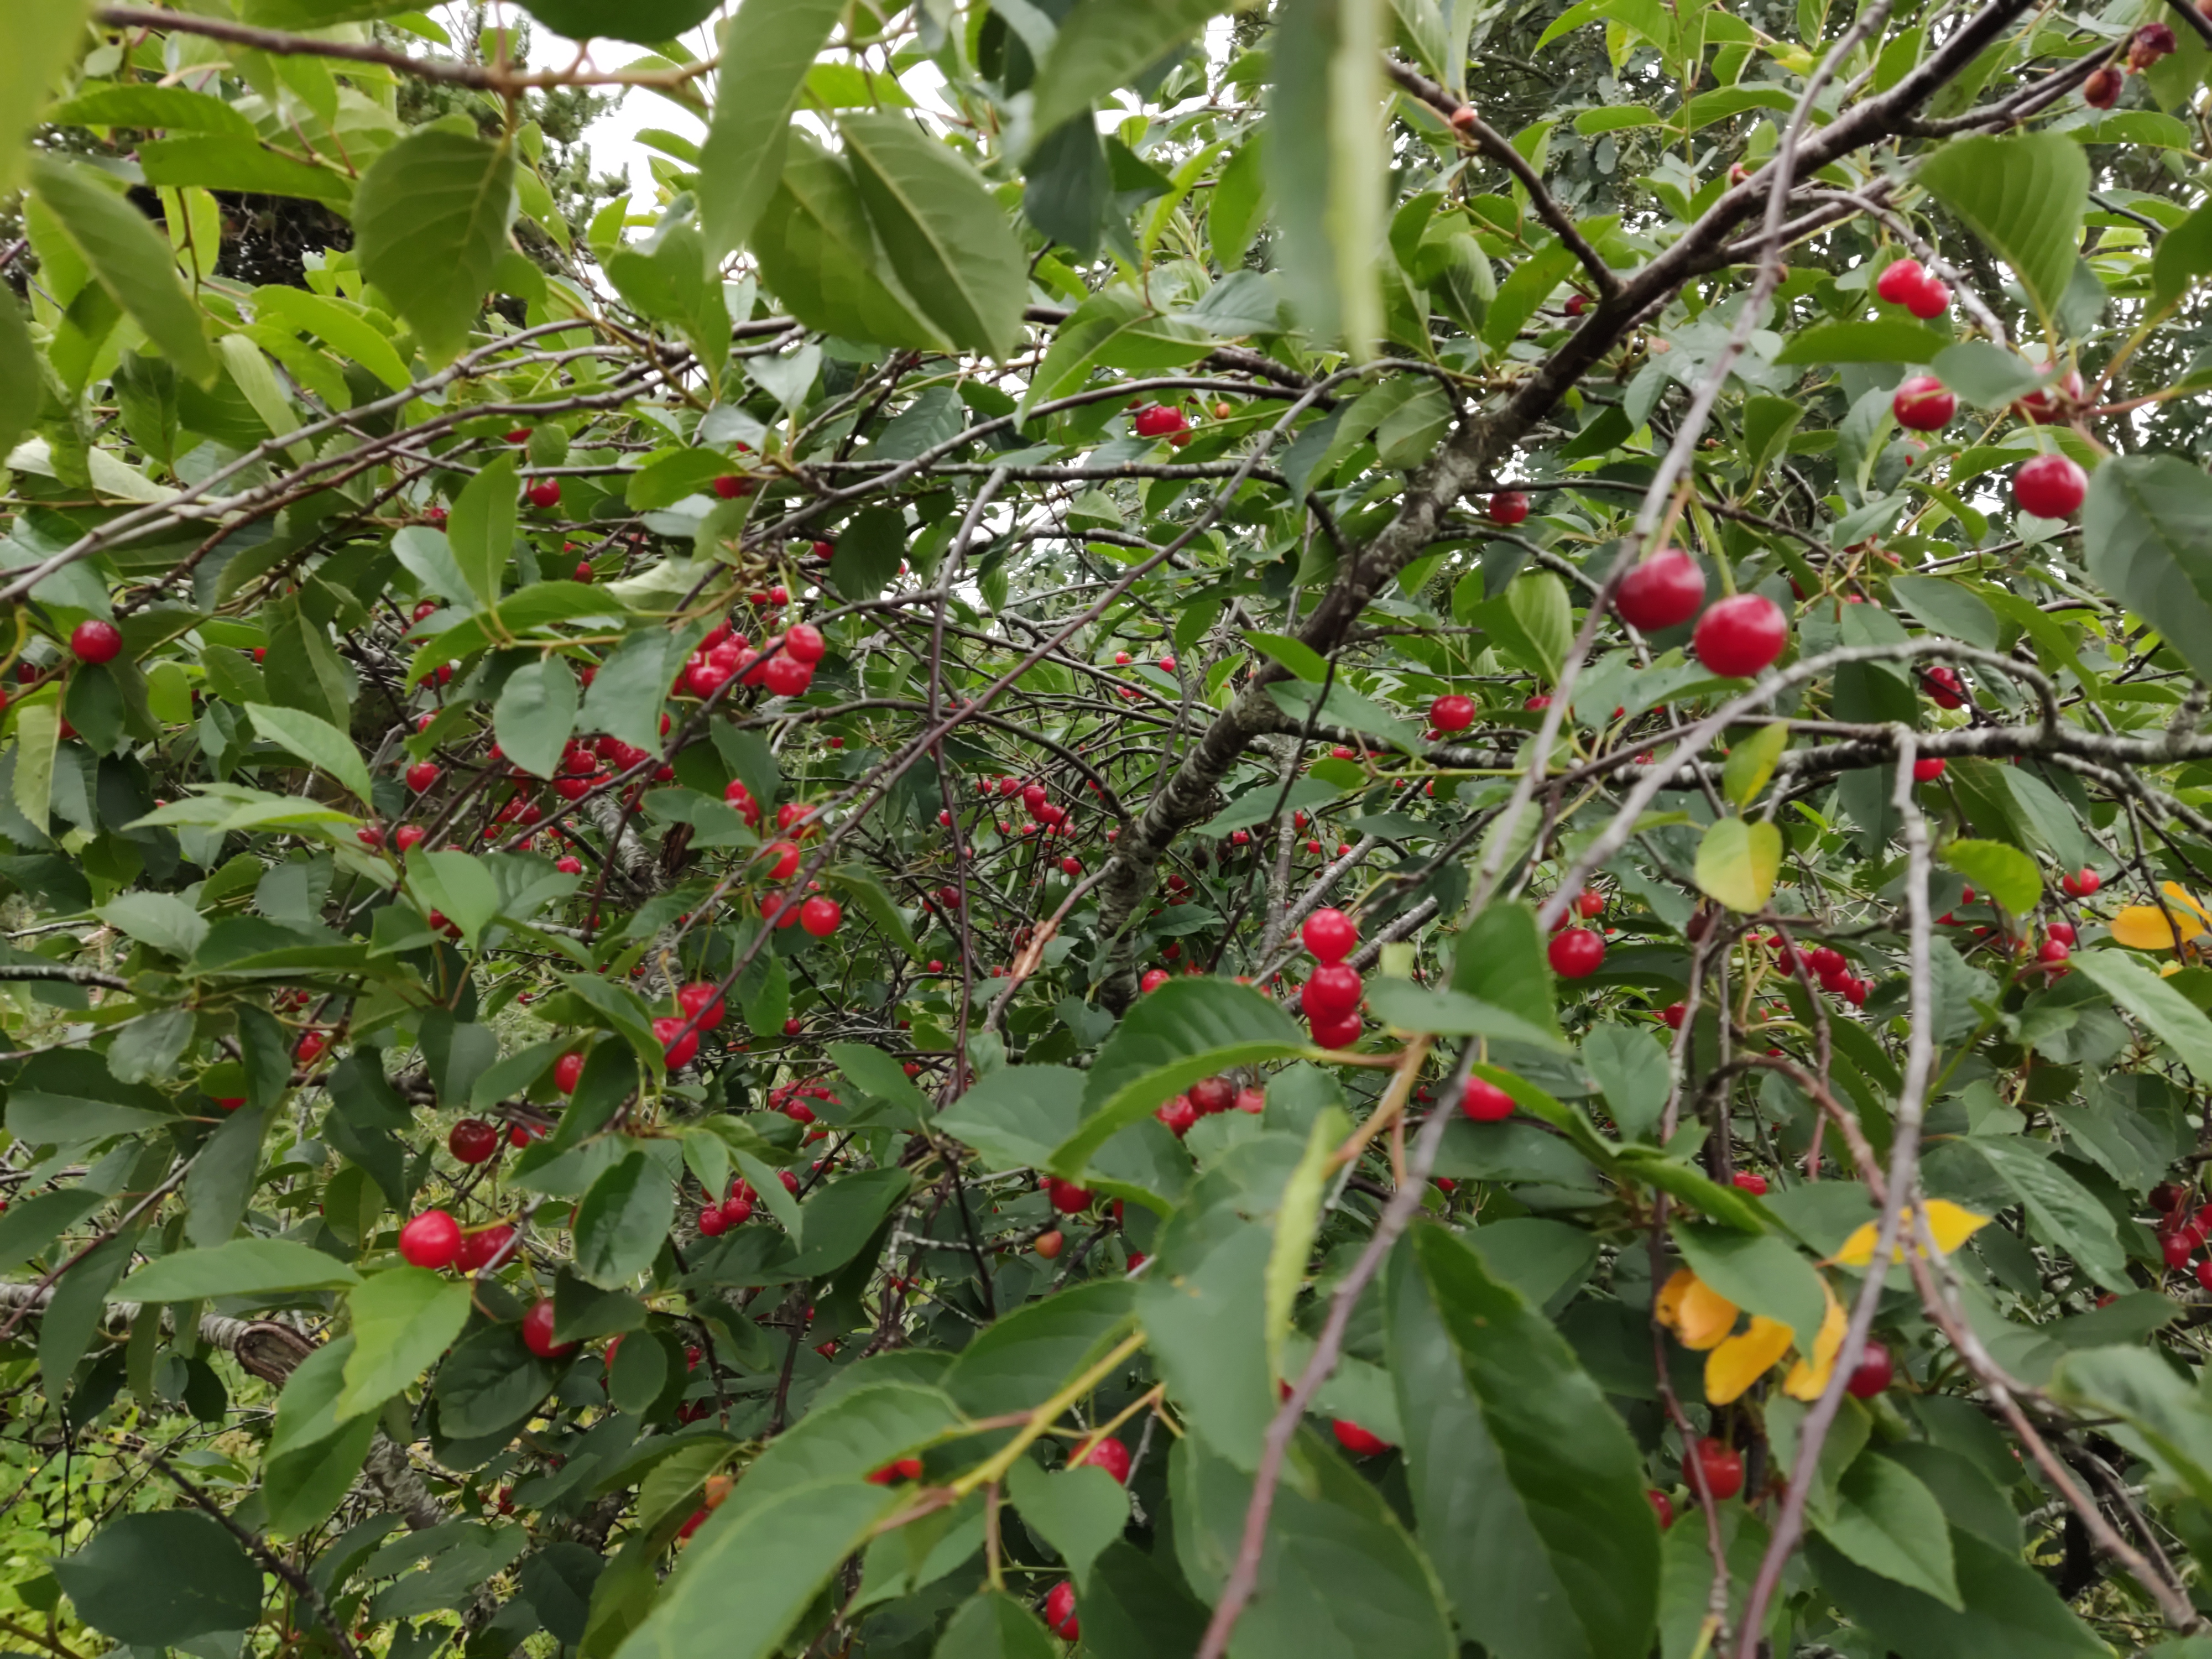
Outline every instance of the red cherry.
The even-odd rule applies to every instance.
[[[1917,319],[1929,320],[1942,314],[1949,307],[1950,292],[1947,286],[1931,275],[1923,274],[1923,278],[1904,301],[1906,309]]]
[[[1674,1508],[1670,1499],[1665,1492],[1652,1488],[1646,1494],[1662,1531],[1670,1528],[1675,1518]]]
[[[1090,1191],[1072,1183],[1053,1180],[1048,1188],[1048,1200],[1054,1210],[1064,1214],[1076,1214],[1089,1207],[1093,1199]]]
[[[1930,782],[1941,778],[1946,771],[1946,761],[1942,757],[1922,757],[1915,759],[1912,775],[1915,781],[1920,783]]]
[[[750,494],[753,488],[753,480],[735,475],[723,475],[714,479],[711,487],[714,495],[721,500],[732,500],[742,498]]]
[[[1440,732],[1455,732],[1466,729],[1474,722],[1477,712],[1475,702],[1468,696],[1454,694],[1437,697],[1431,704],[1429,715],[1431,724]]]
[[[2069,369],[2013,403],[2012,411],[2035,424],[2051,424],[2063,418],[2065,410],[2083,403],[2085,394],[2082,380],[2077,370]]]
[[[1340,1021],[1358,1009],[1362,1000],[1363,986],[1360,974],[1346,963],[1317,964],[1300,991],[1300,1005],[1310,1018],[1320,1021]]]
[[[1847,1379],[1846,1390],[1852,1397],[1863,1400],[1871,1398],[1887,1390],[1894,1379],[1894,1363],[1889,1350],[1883,1343],[1870,1339],[1865,1343],[1860,1359]]]
[[[659,1017],[652,1021],[653,1036],[663,1046],[667,1065],[672,1070],[682,1066],[696,1056],[700,1042],[696,1030],[687,1030],[690,1021],[677,1017]]]
[[[1249,1087],[1237,1091],[1233,1107],[1240,1112],[1257,1115],[1264,1111],[1265,1097],[1263,1091]]]
[[[1200,1115],[1209,1115],[1228,1111],[1235,1103],[1237,1091],[1228,1079],[1218,1076],[1202,1079],[1192,1086],[1188,1092],[1190,1100]]]
[[[2070,957],[2071,949],[2068,943],[2054,936],[2046,938],[2039,949],[2038,960],[2046,965],[2053,965],[2065,962]]]
[[[1687,1012],[1686,1003],[1679,1001],[1667,1006],[1661,1011],[1662,1020],[1671,1029],[1679,1030],[1686,1018]]]
[[[312,1066],[325,1053],[328,1045],[328,1038],[325,1033],[310,1030],[300,1038],[295,1048],[295,1057],[302,1066]]]
[[[461,1234],[457,1220],[444,1209],[431,1209],[412,1218],[400,1229],[398,1243],[400,1255],[409,1264],[420,1267],[441,1270],[453,1263],[460,1251]]]
[[[2077,942],[2076,930],[2071,923],[2060,921],[2050,923],[2045,930],[2047,938],[2070,947]]]
[[[1743,1462],[1741,1454],[1715,1437],[1701,1437],[1684,1462],[1685,1478],[1693,1494],[1699,1490],[1698,1474],[1702,1474],[1705,1487],[1717,1501],[1726,1501],[1740,1493],[1743,1482]]]
[[[468,1117],[459,1121],[449,1133],[448,1146],[453,1157],[465,1164],[475,1165],[488,1161],[497,1151],[501,1136],[495,1127],[481,1119]]]
[[[1956,670],[1940,665],[1926,671],[1924,678],[1929,698],[1942,708],[1951,709],[1964,706],[1966,698],[1964,684]]]
[[[817,938],[827,937],[836,932],[842,921],[842,907],[835,901],[827,897],[818,896],[806,901],[799,910],[799,924],[806,933]]]
[[[530,486],[526,493],[527,498],[533,506],[542,508],[549,508],[558,505],[562,497],[562,486],[557,479],[542,479]]]
[[[2185,1234],[2178,1232],[2166,1236],[2161,1242],[2161,1255],[2169,1269],[2179,1270],[2186,1267],[2196,1246]]]
[[[1487,515],[1492,522],[1503,526],[1516,526],[1526,520],[1529,514],[1530,505],[1528,496],[1522,492],[1508,489],[1493,493],[1487,504]]]
[[[1182,410],[1175,405],[1152,404],[1139,410],[1133,422],[1133,430],[1139,437],[1153,438],[1172,435],[1187,428],[1188,423]]]
[[[1117,1438],[1108,1437],[1100,1440],[1085,1454],[1073,1461],[1070,1466],[1088,1466],[1103,1468],[1118,1484],[1126,1486],[1132,1465],[1132,1455],[1126,1443]]]
[[[1462,1112],[1470,1120],[1479,1122],[1495,1122],[1509,1118],[1515,1109],[1515,1100],[1506,1091],[1484,1079],[1470,1077],[1466,1085],[1462,1101]]]
[[[2071,896],[2079,898],[2094,896],[2101,888],[2101,876],[2094,870],[2085,867],[2076,874],[2062,878],[2062,888]]]
[[[1875,283],[1877,295],[1884,301],[1896,305],[1905,305],[1926,279],[1926,271],[1918,260],[1912,258],[1901,258],[1892,263],[1881,271]]]
[[[889,1486],[918,1479],[923,1472],[922,1460],[918,1457],[909,1456],[894,1460],[867,1474],[865,1478],[869,1484]]]
[[[1704,572],[1685,550],[1666,547],[1628,572],[1616,592],[1615,605],[1624,620],[1642,632],[1653,632],[1680,625],[1696,615],[1704,601],[1706,584]]]
[[[1176,1095],[1162,1105],[1155,1112],[1156,1118],[1180,1139],[1196,1123],[1200,1115],[1194,1103],[1188,1095]]]
[[[789,629],[785,636],[786,653],[799,663],[811,665],[820,661],[826,653],[826,641],[818,629],[810,624],[798,623]]]
[[[553,1074],[556,1089],[563,1095],[573,1095],[585,1067],[585,1055],[571,1052],[562,1055],[554,1063]]]
[[[720,1027],[726,1015],[724,999],[714,985],[696,981],[681,988],[677,994],[678,1005],[686,1017],[697,1017],[701,1029],[712,1030]]]
[[[506,1253],[515,1235],[514,1228],[502,1223],[465,1235],[456,1264],[463,1272],[475,1273],[487,1267]]]
[[[720,1206],[708,1206],[702,1211],[698,1218],[698,1229],[702,1236],[709,1237],[719,1237],[726,1228],[727,1224]]]
[[[1547,949],[1551,967],[1564,979],[1578,980],[1590,975],[1601,963],[1606,951],[1601,936],[1589,929],[1570,928],[1553,936]]]
[[[1893,398],[1892,411],[1899,425],[1913,431],[1929,432],[1941,430],[1954,417],[1958,400],[1936,376],[1917,375],[1905,378],[1898,386]]]
[[[1788,640],[1788,623],[1779,608],[1761,594],[1746,592],[1722,599],[1707,609],[1698,621],[1693,635],[1693,649],[1700,662],[1716,675],[1747,678],[1764,670],[1780,655]]]
[[[404,775],[405,784],[411,791],[418,794],[425,793],[435,786],[441,775],[441,769],[434,763],[424,761],[416,763],[406,769]]]
[[[555,1358],[573,1353],[578,1346],[575,1342],[558,1343],[554,1340],[555,1308],[551,1298],[540,1298],[526,1311],[521,1322],[521,1333],[526,1345],[533,1354],[544,1358]]]
[[[1564,309],[1569,317],[1578,317],[1583,314],[1588,308],[1589,302],[1586,295],[1577,293],[1571,295],[1565,302]]]
[[[1356,1011],[1339,1019],[1309,1018],[1310,1031],[1316,1046],[1329,1049],[1347,1049],[1359,1040],[1364,1024]]]
[[[1169,981],[1170,976],[1166,970],[1156,968],[1146,972],[1141,977],[1139,982],[1140,994],[1147,994]]]
[[[1332,1431],[1340,1445],[1356,1457],[1371,1456],[1390,1449],[1390,1443],[1367,1430],[1346,1419],[1338,1418],[1331,1422]]]
[[[2013,489],[2016,503],[2024,511],[2047,519],[2069,519],[2079,510],[2086,495],[2087,476],[2077,464],[2063,454],[2053,453],[2039,455],[2023,463],[2014,473]]]
[[[1307,950],[1322,964],[1340,963],[1354,949],[1358,940],[1356,926],[1346,914],[1332,907],[1316,910],[1304,923],[1300,937]]]
[[[77,624],[71,633],[70,643],[72,653],[82,662],[97,664],[108,662],[119,655],[124,639],[113,622],[93,617]]]
[[[1057,1635],[1068,1641],[1078,1640],[1080,1626],[1077,1614],[1075,1593],[1071,1583],[1064,1581],[1049,1591],[1044,1604],[1044,1620]]]
[[[1756,1196],[1764,1196],[1768,1189],[1768,1183],[1765,1176],[1755,1172],[1738,1171],[1732,1174],[1731,1182],[1735,1188]]]

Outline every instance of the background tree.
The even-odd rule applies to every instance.
[[[678,47],[709,0],[529,0],[448,35],[395,0],[246,0],[234,9],[46,5],[7,24],[0,190],[21,192],[21,303],[0,301],[4,504],[0,1363],[9,1638],[52,1654],[658,1655],[1613,1656],[2197,1653],[2212,1518],[2205,1160],[2212,487],[2196,464],[2208,220],[2196,189],[2209,26],[2192,9],[2053,14],[2014,0],[1858,9],[1295,0],[1221,19],[1204,0],[745,0],[704,62]],[[654,134],[660,199],[645,223],[580,151],[592,112],[627,88],[700,111],[703,141]],[[591,43],[573,64],[526,68],[532,24]]]

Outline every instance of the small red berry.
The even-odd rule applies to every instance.
[[[1642,632],[1653,632],[1677,626],[1694,617],[1704,602],[1706,584],[1704,572],[1685,550],[1666,547],[1628,572],[1616,592],[1615,605],[1624,620]]]
[[[565,1356],[574,1352],[578,1345],[574,1342],[558,1343],[554,1340],[555,1308],[551,1298],[540,1298],[526,1311],[521,1322],[521,1333],[526,1345],[532,1353],[543,1358],[553,1358]]]
[[[465,1164],[475,1165],[488,1161],[496,1152],[501,1138],[495,1126],[481,1119],[468,1117],[459,1121],[449,1133],[448,1146],[453,1157]]]
[[[1718,676],[1746,678],[1762,672],[1780,655],[1788,640],[1788,622],[1778,606],[1761,594],[1747,592],[1720,600],[1707,609],[1698,623],[1692,644],[1701,664]]]
[[[1871,1339],[1865,1343],[1861,1358],[1846,1381],[1846,1390],[1852,1397],[1863,1400],[1871,1398],[1887,1390],[1894,1379],[1894,1361],[1887,1346]]]
[[[1595,973],[1602,962],[1606,950],[1601,937],[1591,930],[1577,927],[1558,933],[1547,945],[1547,956],[1552,967],[1563,979],[1579,980]]]
[[[444,1209],[431,1209],[412,1218],[400,1229],[398,1243],[400,1255],[412,1266],[436,1270],[450,1266],[460,1254],[461,1231],[457,1220]]]
[[[1893,398],[1892,410],[1899,425],[1911,430],[1924,432],[1939,431],[1954,417],[1958,399],[1935,375],[1915,375],[1900,381]]]
[[[1345,912],[1333,908],[1323,908],[1314,912],[1304,922],[1300,937],[1306,948],[1318,961],[1325,964],[1340,963],[1358,943],[1356,926]]]
[[[92,618],[79,623],[72,631],[70,642],[72,653],[82,662],[98,664],[108,662],[119,654],[124,643],[120,631],[113,623],[104,619]]]
[[[1503,1121],[1511,1115],[1515,1109],[1514,1098],[1504,1089],[1483,1079],[1470,1077],[1467,1083],[1462,1100],[1462,1111],[1465,1116],[1476,1122],[1492,1122]]]
[[[1521,491],[1508,489],[1493,493],[1487,504],[1487,516],[1497,525],[1510,526],[1524,521],[1529,514],[1530,506],[1528,497]]]
[[[2088,477],[2076,463],[2063,454],[2052,453],[2039,455],[2022,464],[2014,473],[2013,486],[2014,498],[2021,509],[2044,519],[2069,519],[2080,509],[2086,494]]]

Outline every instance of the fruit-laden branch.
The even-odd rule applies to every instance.
[[[1596,307],[1500,410],[1469,419],[1413,474],[1396,514],[1360,551],[1341,562],[1337,577],[1299,631],[1300,641],[1324,657],[1334,656],[1369,603],[1431,542],[1458,500],[1492,480],[1495,469],[1582,379],[1690,280],[1729,263],[1729,234],[1765,203],[1771,182],[1755,175],[1726,192],[1685,235]],[[1150,894],[1158,862],[1176,838],[1207,817],[1213,790],[1255,734],[1273,728],[1279,715],[1266,688],[1292,675],[1272,659],[1258,665],[1231,706],[1218,716],[1120,845],[1120,857],[1102,887],[1101,934],[1114,940],[1101,997],[1114,1009],[1125,1008],[1137,994],[1136,936],[1126,925]],[[1965,70],[2007,25],[2028,9],[2028,0],[1996,0],[1964,21],[1929,58],[1888,91],[1851,107],[1799,147],[1793,184],[1851,151],[1895,136],[1919,106]]]

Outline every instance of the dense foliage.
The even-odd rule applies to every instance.
[[[25,1651],[623,1659],[787,1655],[1565,1658],[2212,1654],[2212,1401],[2205,1395],[2212,1060],[2212,483],[2200,468],[2212,207],[2197,207],[2212,23],[2136,0],[2071,14],[2015,1],[1284,1],[1224,16],[1200,0],[525,0],[447,30],[399,0],[208,0],[173,9],[23,0],[0,23],[0,1632]],[[648,130],[661,199],[643,216],[591,173],[582,128],[617,94],[690,110],[705,137]],[[530,24],[589,44],[526,69]]]

